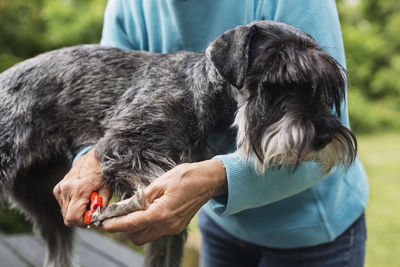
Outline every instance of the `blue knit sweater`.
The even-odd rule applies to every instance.
[[[354,222],[357,217],[364,211],[368,197],[368,187],[366,174],[358,158],[348,170],[337,168],[328,175],[323,175],[316,163],[310,162],[301,165],[294,173],[288,169],[269,169],[262,175],[257,174],[251,161],[246,164],[237,155],[229,154],[228,150],[226,155],[215,156],[223,162],[227,172],[228,184],[228,193],[211,200],[203,208],[217,224],[234,236],[253,243],[270,247],[289,248],[309,246],[319,244],[333,240]],[[210,42],[223,32],[240,24],[246,24],[256,20],[273,20],[283,22],[297,27],[313,36],[324,50],[345,67],[345,59],[339,21],[334,0],[170,0],[109,0],[105,14],[101,44],[127,49],[144,50],[154,52],[169,53],[181,50],[195,51],[204,50]],[[349,126],[346,106],[344,104],[341,121],[344,125]]]

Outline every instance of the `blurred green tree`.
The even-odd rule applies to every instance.
[[[377,1],[373,0],[337,0],[341,21],[348,65],[348,74],[351,87],[349,98],[350,103],[349,107],[352,126],[356,132],[370,132],[386,130],[400,129],[400,36],[397,31],[400,27],[400,1],[394,0]]]
[[[83,43],[96,43],[100,40],[104,9],[107,1],[105,0],[12,0],[0,0],[0,72],[19,61],[49,50],[65,46]]]
[[[400,36],[397,31],[400,27],[400,2],[396,0],[375,1],[371,0],[364,0],[359,2],[354,0],[352,1],[341,1],[340,11],[344,38],[348,59],[352,85],[362,87],[363,92],[370,98],[383,98],[389,95],[396,96],[400,96]]]

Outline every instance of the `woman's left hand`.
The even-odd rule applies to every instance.
[[[103,227],[106,231],[113,232],[125,232],[131,241],[137,245],[142,245],[164,235],[168,235],[177,234],[183,231],[196,213],[210,198],[227,192],[227,182],[226,173],[222,162],[215,159],[194,163],[187,163],[179,165],[172,169],[153,181],[144,191],[145,196],[150,204],[146,210],[134,212],[124,216],[112,218],[103,222]]]

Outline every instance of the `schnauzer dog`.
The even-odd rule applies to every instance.
[[[104,182],[120,196],[129,197],[137,194],[128,205],[113,204],[96,220],[100,223],[107,218],[146,208],[140,189],[179,163],[200,161],[224,152],[236,139],[237,151],[247,159],[253,158],[258,171],[265,171],[267,167],[278,168],[284,165],[296,166],[307,161],[316,161],[326,173],[336,165],[350,166],[356,155],[356,138],[338,119],[345,96],[346,76],[342,67],[321,49],[311,36],[286,24],[268,21],[257,21],[247,25],[237,27],[224,33],[211,43],[205,52],[181,52],[174,54],[156,54],[91,45],[76,46],[46,53],[16,65],[0,75],[0,198],[6,197],[30,219],[48,246],[44,266],[66,267],[73,265],[73,229],[64,226],[59,207],[52,194],[52,189],[70,168],[73,156],[84,146],[93,145],[100,164]],[[150,243],[146,264],[150,266],[178,266],[185,237],[183,233],[175,236],[163,237]]]

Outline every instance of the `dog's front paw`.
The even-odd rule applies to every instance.
[[[97,218],[93,218],[93,222],[96,226],[100,226],[102,223],[104,221],[111,218],[121,216],[140,210],[145,210],[149,204],[144,194],[143,188],[139,188],[135,194],[135,195],[128,199],[110,204]]]

